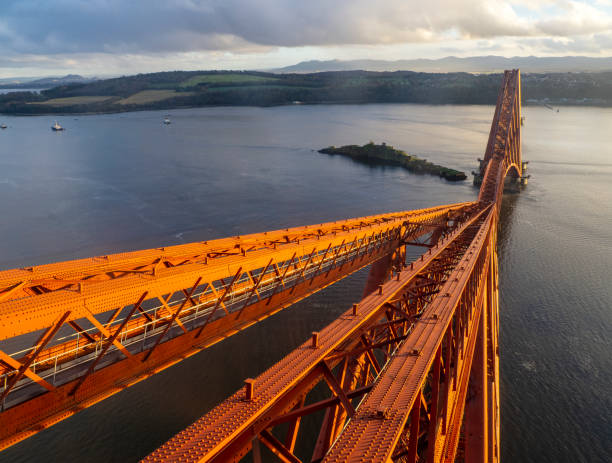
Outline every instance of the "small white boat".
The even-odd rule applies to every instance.
[[[61,125],[60,126],[56,120],[55,123],[51,128],[54,131],[63,131],[64,129]]]
[[[7,127],[7,125],[3,123],[4,124],[0,124],[0,129],[6,129]]]
[[[165,118],[164,118],[163,122],[166,126],[167,125],[171,124],[171,122],[169,118],[167,117]]]

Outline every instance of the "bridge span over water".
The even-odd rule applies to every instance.
[[[244,387],[144,459],[148,461],[224,462],[241,460],[298,462],[307,461],[295,449],[309,447],[308,461],[490,462],[500,461],[497,236],[499,210],[506,177],[522,178],[520,126],[520,72],[515,70],[505,72],[480,173],[482,183],[477,201],[358,218],[183,245],[116,254],[0,272],[0,449],[6,448],[254,324],[366,266],[371,265],[365,290],[345,313],[255,379],[246,379]],[[300,423],[307,419],[316,419],[319,433],[300,433]],[[415,261],[406,260],[406,246],[417,246],[424,251]]]

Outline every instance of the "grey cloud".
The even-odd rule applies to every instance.
[[[594,8],[566,0],[551,18],[537,19],[518,16],[510,4],[520,0],[253,0],[0,0],[0,41],[3,51],[0,55],[0,68],[39,67],[70,67],[70,56],[80,63],[94,63],[98,59],[115,62],[121,68],[121,60],[134,61],[138,55],[147,63],[155,56],[180,66],[186,58],[180,55],[190,52],[225,51],[236,53],[264,52],[277,47],[368,45],[403,43],[448,43],[455,41],[479,39],[496,42],[471,46],[475,51],[498,50],[510,36],[518,47],[536,45],[551,52],[583,51],[594,52],[596,46],[611,46],[604,40],[610,27],[610,17]]]
[[[120,0],[4,0],[0,17],[0,38],[6,50],[15,53],[62,53],[91,52],[130,53],[202,50],[233,50],[257,46],[288,46],[398,43],[435,41],[445,34],[456,32],[465,38],[532,35],[536,33],[533,25],[515,15],[509,4],[492,0],[434,0],[424,1],[390,0],[384,1],[362,0],[152,0],[145,1]]]

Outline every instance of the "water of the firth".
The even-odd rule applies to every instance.
[[[366,105],[362,106],[301,106],[268,108],[218,108],[172,111],[172,126],[162,126],[163,112],[56,118],[68,130],[54,134],[50,129],[55,117],[0,118],[10,127],[0,132],[0,269],[206,239],[474,199],[477,195],[470,183],[451,184],[430,176],[417,176],[395,168],[372,167],[312,152],[324,146],[383,141],[441,164],[470,172],[483,154],[494,107],[473,106]],[[525,192],[505,198],[500,227],[502,454],[503,462],[612,462],[612,151],[610,140],[612,109],[561,108],[560,112],[528,107],[524,109],[523,155],[530,163],[531,182]],[[244,378],[258,374],[344,310],[360,295],[365,275],[363,271],[329,289],[1,453],[0,462],[69,461],[102,462],[131,462],[144,456],[240,387]]]

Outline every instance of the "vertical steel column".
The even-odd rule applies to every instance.
[[[499,307],[498,274],[497,233],[497,220],[491,232],[492,234],[492,254],[489,284],[490,305],[489,310],[490,316],[488,320],[491,344],[489,350],[491,357],[488,364],[489,372],[489,380],[488,384],[489,390],[488,412],[489,426],[489,461],[495,463],[500,462],[500,422],[499,393]]]
[[[471,369],[469,383],[469,397],[466,402],[464,415],[465,435],[465,461],[472,463],[486,463],[488,459],[488,418],[489,414],[488,405],[488,371],[487,364],[488,350],[487,345],[488,331],[487,314],[490,304],[490,283],[492,276],[489,271],[485,284],[483,302],[476,343]]]
[[[365,297],[377,289],[386,279],[393,266],[392,253],[389,253],[377,261],[371,264],[370,270],[363,294],[363,297]]]

